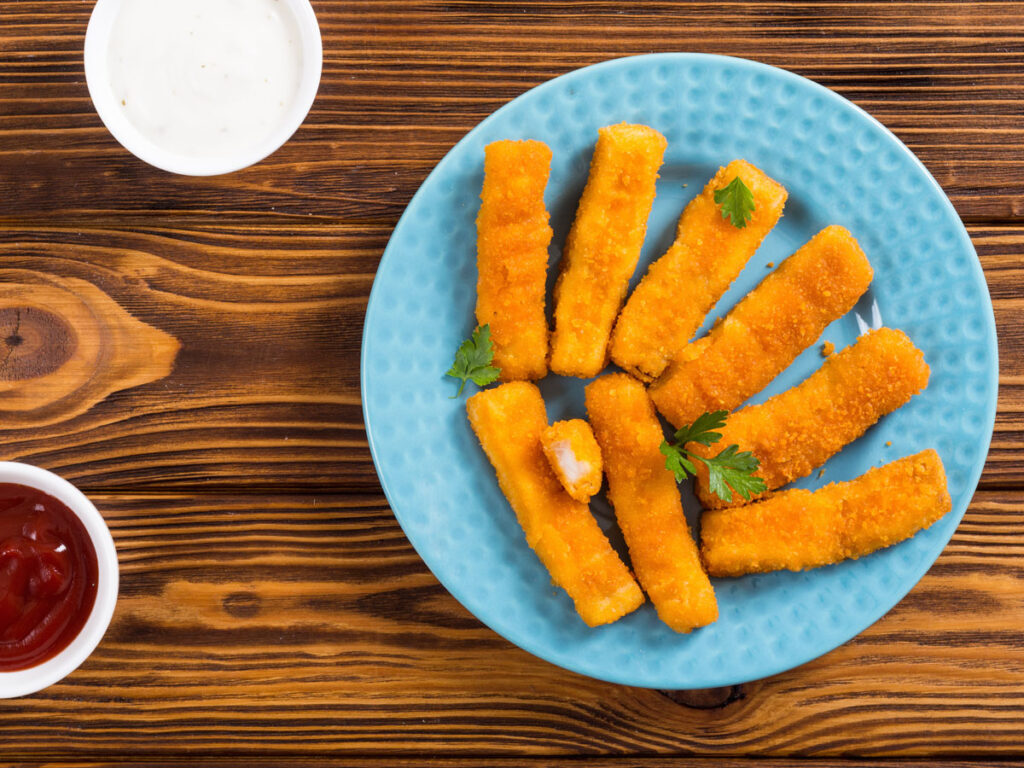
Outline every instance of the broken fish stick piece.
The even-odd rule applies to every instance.
[[[684,633],[716,621],[718,614],[717,602],[683,512],[679,490],[673,474],[666,467],[660,447],[664,437],[652,404],[642,384],[626,374],[608,374],[588,384],[585,396],[587,412],[602,452],[609,487],[608,495],[628,547],[633,567],[640,582],[654,604],[660,619],[675,631]]]
[[[701,193],[686,206],[678,224],[676,240],[666,253],[652,264],[628,300],[617,321],[611,343],[611,359],[623,369],[646,382],[656,379],[692,338],[708,313],[730,286],[781,216],[787,197],[784,187],[744,160],[735,160],[715,174]],[[737,177],[751,190],[755,207],[750,219],[743,228],[734,226],[714,200],[715,192],[726,187]]]
[[[479,326],[489,325],[495,350],[493,364],[500,368],[502,381],[541,379],[547,374],[549,329],[545,312],[548,247],[553,235],[543,197],[549,176],[552,153],[549,147],[540,141],[506,141],[494,142],[486,147],[480,212],[477,217],[477,260],[478,270],[476,315]]]
[[[586,506],[572,499],[561,486],[543,454],[539,435],[549,426],[540,390],[530,382],[512,382],[476,394],[467,401],[467,411],[471,425],[496,472],[500,487],[511,505],[531,547],[549,572],[554,583],[568,593],[583,621],[590,626],[607,624],[634,610],[645,601],[641,590]]]
[[[816,491],[797,489],[779,492],[768,499],[741,507],[704,512],[701,524],[701,554],[710,575],[718,578],[787,569],[799,571],[860,557],[905,540],[936,522],[952,509],[942,462],[935,450],[927,450],[871,470],[853,481],[830,484]]]
[[[542,449],[553,471],[568,494],[577,501],[585,504],[600,490],[603,476],[603,465],[600,450],[590,425],[582,419],[555,422],[541,433]]]
[[[554,312],[555,328],[551,341],[550,369],[556,374],[586,378],[595,376],[607,365],[609,338],[639,258],[655,193],[655,184],[667,144],[665,137],[648,126],[623,124],[600,128],[588,178],[564,250],[561,272],[554,291]]]
[[[787,259],[740,302],[705,337],[685,347],[649,391],[658,411],[679,429],[704,413],[721,410],[732,411],[766,386],[819,337],[827,325],[850,310],[869,286],[874,272],[854,237],[841,226],[828,226]]]
[[[929,369],[922,354],[902,331],[882,327],[860,337],[857,342],[827,359],[817,371],[798,385],[759,404],[746,407],[732,414],[720,430],[721,440],[707,447],[692,443],[687,444],[688,449],[701,456],[710,456],[735,443],[741,451],[751,451],[761,464],[755,474],[763,478],[769,492],[808,474],[849,443],[859,437],[883,416],[899,408],[927,386]],[[702,462],[697,462],[696,492],[705,510],[744,504],[737,494],[730,504],[709,491],[707,471]]]

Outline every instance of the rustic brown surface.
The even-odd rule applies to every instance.
[[[640,757],[590,757],[582,760],[575,758],[498,758],[432,757],[418,756],[413,758],[395,757],[373,758],[372,765],[381,768],[574,768],[582,765],[604,768],[751,768],[752,761],[741,758]],[[314,758],[272,759],[246,758],[246,765],[280,768],[365,768],[368,763],[366,758]],[[990,768],[1008,768],[1022,764],[1014,761],[977,761],[955,760],[928,761],[912,760],[881,760],[870,762],[874,768]],[[757,765],[775,768],[851,768],[853,764],[845,759],[777,759],[759,760]],[[126,765],[122,762],[90,762],[86,763],[31,763],[40,768],[107,768]],[[129,763],[137,768],[182,768],[196,764],[191,760],[145,760]],[[230,760],[213,758],[204,762],[213,766],[231,765]]]
[[[372,765],[382,768],[576,768],[581,764],[603,768],[749,768],[752,761],[741,758],[639,757],[590,757],[582,760],[574,758],[498,758],[430,757],[418,756],[413,758],[393,757],[373,758]],[[368,765],[366,758],[315,758],[271,759],[247,758],[246,765],[280,768],[364,768]],[[937,765],[946,768],[1007,768],[1021,764],[1013,761],[975,761],[953,760],[931,761],[907,760],[881,760],[870,763],[875,768],[932,768]],[[774,759],[757,761],[759,765],[774,768],[852,768],[849,760],[812,759]],[[129,763],[137,768],[182,768],[196,764],[190,760],[146,760]],[[32,763],[40,768],[106,768],[124,765],[124,762],[90,762],[86,763]],[[213,758],[204,762],[215,766],[231,765],[229,760]]]
[[[315,0],[325,41],[324,82],[310,118],[286,147],[255,168],[217,179],[183,179],[150,169],[117,146],[91,109],[80,61],[90,3],[83,0],[0,0],[0,459],[17,458],[57,470],[91,492],[111,523],[123,564],[121,601],[106,642],[78,673],[38,696],[0,703],[0,761],[97,764],[122,756],[180,766],[200,758],[291,759],[293,765],[563,766],[577,756],[610,768],[645,765],[719,765],[836,766],[856,757],[942,758],[949,766],[1024,755],[1024,439],[1024,153],[1024,5],[1017,2],[938,3],[840,2],[406,2]],[[793,70],[835,89],[874,114],[914,150],[947,191],[970,230],[990,283],[1000,338],[1001,388],[996,430],[981,489],[955,537],[931,571],[897,608],[858,638],[812,663],[770,679],[722,690],[660,693],[583,679],[534,659],[487,630],[454,601],[423,566],[385,505],[367,452],[359,404],[358,354],[363,312],[378,259],[398,216],[429,170],[467,130],[504,102],[552,76],[610,57],[664,50],[706,51],[750,57]],[[93,333],[79,338],[66,329],[92,321]],[[658,758],[728,757],[725,763]],[[79,378],[62,375],[70,360],[79,363]]]
[[[850,643],[796,670],[762,681],[715,691],[669,692],[626,688],[584,678],[539,662],[480,625],[426,572],[380,496],[95,495],[118,541],[125,585],[105,643],[78,673],[40,695],[0,707],[4,747],[28,759],[63,754],[114,756],[124,751],[167,759],[182,754],[292,754],[609,755],[696,754],[839,757],[852,755],[1019,754],[1024,748],[1021,726],[1024,655],[1018,627],[1023,570],[1012,565],[1024,548],[1021,497],[1013,492],[980,492],[950,545],[921,583],[887,617]]]

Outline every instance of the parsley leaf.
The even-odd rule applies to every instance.
[[[728,411],[721,410],[713,412],[707,412],[698,417],[692,424],[677,431],[674,436],[676,443],[682,446],[692,441],[708,447],[721,438],[721,434],[713,431],[724,426]]]
[[[696,469],[692,462],[687,458],[682,449],[663,440],[660,447],[661,453],[666,456],[666,467],[674,473],[677,483],[681,483],[690,475],[696,475]]]
[[[732,491],[739,493],[747,502],[755,494],[765,491],[766,485],[763,479],[752,474],[759,466],[759,460],[749,451],[738,452],[738,445],[732,444],[711,459],[700,459],[708,466],[709,476],[709,490],[727,503],[732,501]]]
[[[460,346],[455,356],[454,363],[446,375],[462,380],[458,392],[450,399],[455,399],[461,395],[467,380],[471,380],[481,387],[496,381],[501,369],[492,365],[494,353],[493,343],[490,338],[490,326],[486,324],[473,331],[471,339],[465,340]]]
[[[736,228],[744,228],[748,223],[755,208],[753,193],[746,185],[738,175],[725,187],[714,192],[714,202],[720,206],[723,219],[728,217]]]
[[[697,475],[694,461],[700,461],[708,468],[709,490],[723,500],[731,503],[734,491],[748,501],[754,495],[767,490],[764,480],[753,474],[759,466],[759,460],[749,451],[739,452],[737,444],[730,445],[711,458],[701,457],[686,449],[685,444],[692,442],[709,447],[722,437],[721,433],[713,431],[725,425],[726,410],[703,414],[690,425],[675,432],[674,442],[663,441],[660,447],[661,453],[666,456],[666,468],[673,472],[677,482],[681,482],[691,475]]]

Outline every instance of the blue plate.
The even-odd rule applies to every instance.
[[[924,574],[948,542],[971,498],[984,464],[994,422],[998,371],[994,318],[985,280],[967,233],[941,188],[909,150],[871,116],[828,89],[788,72],[746,60],[697,54],[658,54],[609,61],[553,79],[512,101],[478,125],[439,163],[408,206],[381,260],[367,311],[362,353],[362,398],[370,447],[388,500],[412,544],[445,587],[478,618],[513,643],[553,663],[596,678],[637,686],[684,688],[722,686],[768,676],[804,663],[847,641],[884,615]],[[830,222],[842,224],[856,235],[876,271],[872,287],[853,312],[830,325],[821,337],[841,348],[856,340],[859,317],[905,330],[923,351],[933,373],[928,389],[828,462],[824,472],[795,484],[807,488],[858,476],[873,466],[934,446],[945,463],[954,511],[911,540],[857,561],[809,571],[714,581],[721,614],[717,623],[688,635],[675,634],[659,621],[649,603],[612,626],[586,628],[528,546],[465,417],[464,398],[452,400],[458,384],[445,375],[458,345],[475,327],[475,232],[485,144],[502,138],[536,138],[550,145],[555,155],[546,197],[555,232],[550,262],[555,266],[583,187],[598,127],[623,121],[649,124],[667,136],[668,148],[641,262],[634,280],[670,245],[681,210],[722,164],[745,157],[790,190],[784,217],[707,320],[724,313],[767,274],[766,263],[778,263]],[[551,418],[584,417],[582,381],[550,376],[541,383]],[[816,344],[751,402],[757,402],[796,384],[822,364]],[[605,500],[596,498],[593,511],[620,551],[625,551]],[[688,487],[683,497],[692,526],[698,510]]]

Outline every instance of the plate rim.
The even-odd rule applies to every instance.
[[[374,468],[387,502],[404,535],[433,576],[473,617],[505,640],[549,664],[592,679],[639,688],[685,690],[741,684],[777,675],[798,668],[839,648],[871,627],[898,605],[921,580],[945,550],[960,524],[975,494],[987,461],[993,435],[999,395],[999,359],[998,336],[990,290],[976,250],[964,223],[944,190],[921,160],[890,129],[861,107],[837,92],[811,79],[783,68],[746,58],[698,52],[659,52],[611,58],[569,71],[531,87],[503,104],[466,132],[445,154],[422,181],[393,228],[376,269],[364,316],[360,350],[360,397],[365,433]],[[590,76],[595,71],[622,66],[643,59],[653,65],[668,63],[675,67],[695,61],[709,62],[717,66],[728,64],[763,72],[774,78],[780,77],[793,80],[810,87],[823,97],[846,108],[851,108],[881,130],[901,153],[909,158],[939,195],[945,214],[955,221],[956,244],[971,253],[970,271],[984,288],[986,341],[994,363],[984,374],[993,394],[985,405],[984,456],[972,470],[964,487],[971,490],[964,509],[956,513],[956,523],[935,556],[914,570],[902,585],[890,593],[880,609],[865,613],[869,618],[859,629],[841,635],[838,641],[823,649],[815,649],[767,667],[768,671],[757,675],[724,676],[692,684],[671,680],[658,683],[639,681],[633,676],[613,670],[601,675],[574,663],[553,660],[525,633],[518,637],[498,629],[468,606],[461,589],[439,574],[406,529],[402,513],[395,504],[382,470],[367,400],[367,344],[370,328],[370,313],[381,290],[378,280],[380,269],[392,255],[395,236],[434,176],[443,174],[456,152],[470,136],[484,129],[521,100],[562,83]]]

